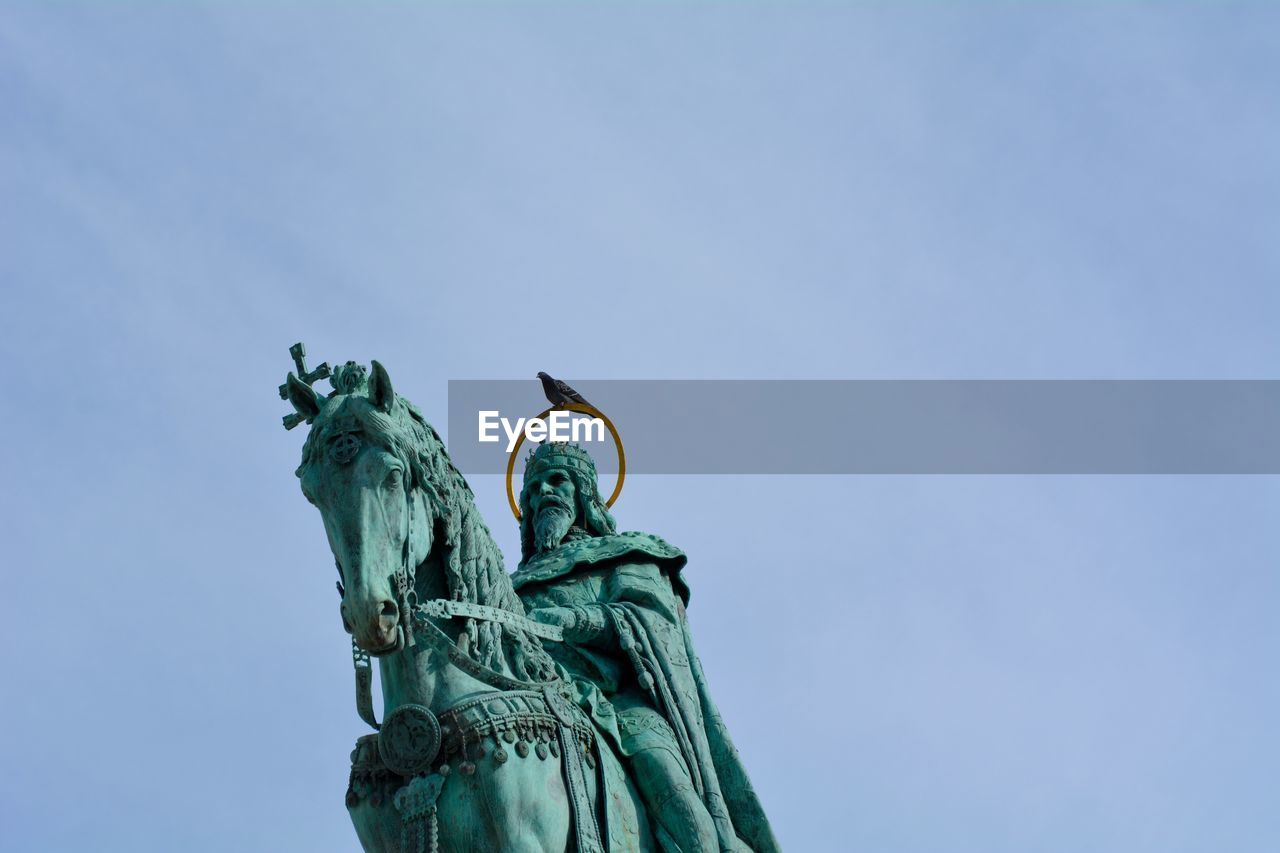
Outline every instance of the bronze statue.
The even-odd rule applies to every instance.
[[[462,475],[451,464],[441,439],[412,404],[395,394],[385,368],[373,361],[371,372],[354,363],[307,371],[300,343],[292,350],[299,375],[290,373],[280,392],[296,409],[284,425],[310,424],[298,473],[305,497],[319,509],[337,566],[343,628],[352,634],[358,712],[376,731],[357,740],[346,802],[362,846],[369,851],[521,851],[776,850],[776,844],[708,693],[683,616],[688,591],[679,575],[685,556],[654,536],[614,533],[612,518],[595,497],[595,469],[584,452],[554,445],[538,448],[526,478],[528,547],[515,583],[539,608],[531,619]],[[379,659],[385,718],[379,724],[371,700],[371,656]],[[328,374],[334,390],[325,397],[310,386]]]

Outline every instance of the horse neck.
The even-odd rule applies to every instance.
[[[525,611],[515,593],[505,567],[501,551],[480,516],[469,489],[464,489],[458,500],[458,522],[454,545],[445,568],[452,597],[466,601],[521,613]]]
[[[480,519],[468,492],[460,503],[456,535],[450,545],[438,544],[414,572],[415,588],[419,602],[440,598],[460,600],[523,613],[523,607],[515,593],[502,561],[501,552]],[[386,712],[405,702],[416,702],[440,711],[466,696],[498,688],[463,671],[435,652],[427,639],[422,637],[415,645],[381,659],[380,664]],[[495,649],[494,653],[475,658],[489,669],[507,677],[521,677],[512,672],[504,650],[503,627],[497,623],[469,620],[465,629],[463,620],[452,620],[441,628],[472,649]]]

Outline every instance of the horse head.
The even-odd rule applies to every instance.
[[[439,439],[412,405],[395,395],[387,371],[375,360],[367,378],[363,367],[350,362],[334,374],[335,393],[326,398],[290,373],[287,396],[311,425],[297,473],[306,499],[319,509],[340,576],[342,623],[360,648],[376,656],[401,650],[412,627],[408,610],[412,597],[415,569],[431,554],[438,496],[431,469]]]

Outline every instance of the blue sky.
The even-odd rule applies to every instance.
[[[0,605],[9,689],[0,711],[0,847],[25,851],[254,850],[349,851],[357,846],[341,803],[357,721],[323,529],[293,479],[302,435],[278,427],[288,345],[303,339],[316,359],[383,361],[401,391],[443,428],[447,379],[531,377],[539,369],[572,378],[1276,378],[1280,308],[1280,7],[1264,3],[378,4],[13,3],[0,9],[0,353],[12,369],[1,417],[5,557]],[[1274,477],[634,477],[615,509],[622,527],[658,532],[689,552],[693,628],[708,676],[786,850],[887,852],[1270,851],[1280,848],[1277,623],[1280,488]],[[509,561],[519,551],[498,477],[472,481]]]

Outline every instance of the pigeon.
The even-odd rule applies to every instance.
[[[590,406],[591,404],[579,393],[566,383],[560,380],[555,379],[545,372],[539,372],[536,377],[541,380],[544,392],[549,402],[554,406],[558,407],[573,403]]]

